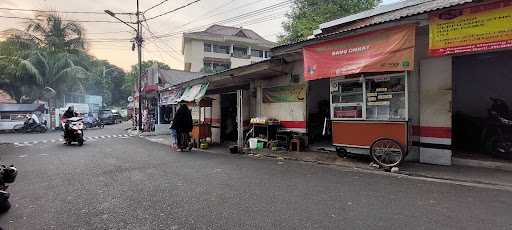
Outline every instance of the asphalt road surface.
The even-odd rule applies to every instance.
[[[20,172],[16,182],[9,189],[12,193],[11,202],[13,206],[9,212],[0,217],[0,226],[5,229],[219,229],[430,229],[512,229],[512,193],[508,191],[418,180],[304,163],[252,158],[245,156],[199,152],[180,153],[170,152],[167,146],[153,143],[139,137],[126,136],[121,126],[112,127],[108,138],[89,139],[83,147],[48,142],[29,145],[0,144],[0,154],[3,162],[16,164]]]

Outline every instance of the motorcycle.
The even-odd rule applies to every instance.
[[[95,127],[104,128],[104,123],[100,120],[96,118],[92,117],[86,117],[85,116],[84,121],[85,128],[93,128]]]
[[[488,111],[489,116],[487,120],[486,124],[483,130],[481,139],[484,147],[484,151],[501,158],[512,158],[512,117],[510,113],[509,108],[505,101],[501,99],[494,98],[490,98],[492,103],[491,107]]]
[[[10,209],[11,205],[9,201],[10,195],[10,194],[7,190],[8,186],[7,184],[13,183],[15,180],[17,176],[17,170],[14,166],[14,165],[7,166],[5,165],[1,165],[0,168],[0,213],[4,213],[8,211]]]
[[[74,142],[78,143],[79,146],[82,146],[84,142],[84,126],[83,119],[80,117],[71,117],[73,118],[66,119],[62,119],[64,130],[64,139],[67,145],[71,145]]]
[[[39,123],[34,123],[29,119],[25,121],[24,124],[20,124],[13,127],[14,132],[19,133],[30,133],[34,132],[43,133],[47,132],[46,121],[43,124]]]

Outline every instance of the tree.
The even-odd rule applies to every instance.
[[[89,57],[84,50],[85,46],[85,41],[82,35],[83,31],[82,27],[78,24],[73,22],[66,22],[56,15],[48,14],[50,15],[38,15],[35,20],[31,21],[26,28],[25,32],[16,30],[10,30],[16,32],[5,41],[1,43],[0,50],[0,70],[0,88],[5,89],[21,103],[21,98],[29,98],[33,100],[40,98],[45,87],[50,87],[56,91],[59,96],[66,92],[76,90],[83,90],[83,79],[88,76],[88,71],[85,67],[85,63],[89,62]],[[75,84],[70,84],[74,81]]]
[[[46,14],[36,15],[36,19],[27,25],[26,30],[32,37],[36,41],[43,47],[53,51],[59,50],[72,51],[85,49],[85,40],[83,36],[83,29],[80,24],[73,22],[65,22],[60,16],[53,14]],[[42,18],[45,20],[36,20]]]
[[[55,90],[57,93],[58,98],[66,92],[85,92],[82,79],[89,78],[90,74],[86,69],[76,64],[81,60],[77,55],[68,53],[51,51],[44,49],[33,52],[24,64],[26,68],[30,70],[30,74],[33,75],[36,81],[36,86],[39,90],[33,91],[32,98],[39,98],[42,94],[42,89],[49,87]]]
[[[32,70],[27,60],[35,48],[36,50],[38,46],[29,39],[25,39],[22,37],[14,36],[0,43],[0,89],[6,90],[17,102],[22,102],[22,98],[33,92],[32,88],[35,86],[35,80],[31,74]]]
[[[86,91],[88,94],[99,95],[103,97],[103,102],[109,106],[116,105],[123,105],[126,100],[127,96],[124,98],[122,98],[122,87],[126,76],[125,72],[121,68],[111,64],[105,60],[97,60],[90,57],[93,59],[89,65],[88,68],[92,76],[86,79]]]
[[[291,12],[287,14],[288,20],[283,23],[284,34],[279,36],[279,42],[282,44],[300,41],[306,39],[313,34],[314,30],[318,29],[318,26],[322,23],[370,9],[378,5],[382,1],[378,0],[333,0],[329,1],[323,0],[294,0],[294,5]]]
[[[122,94],[125,95],[131,95],[135,82],[138,80],[139,74],[139,65],[137,64],[138,65],[134,65],[131,67],[131,71],[127,74],[122,88],[123,92]],[[156,64],[158,65],[160,69],[168,70],[172,69],[166,64],[158,61],[153,60],[149,60],[147,61],[143,61],[142,64],[142,70],[143,72],[147,69]]]

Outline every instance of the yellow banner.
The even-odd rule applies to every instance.
[[[512,47],[512,0],[505,0],[491,3],[462,9],[450,10],[435,14],[430,16],[429,51],[432,56],[439,56],[470,52],[498,49]]]

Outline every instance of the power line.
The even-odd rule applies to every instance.
[[[172,52],[173,52],[179,56],[180,58],[177,57],[169,54],[170,53],[165,52],[165,53],[179,62],[181,62],[181,54],[177,51],[171,46],[167,46],[167,44],[166,43],[162,43]],[[150,34],[154,36],[154,33],[150,30],[149,25],[146,20],[146,26],[143,26]],[[165,50],[158,46],[157,42],[152,42],[156,47],[162,50]]]
[[[126,31],[121,31],[105,32],[88,32],[85,34],[111,34],[126,33],[130,33],[134,31],[131,30],[124,30]]]
[[[145,13],[146,13],[146,12],[155,8],[163,4],[168,1],[170,0],[165,0],[149,8],[142,12]]]
[[[211,12],[215,12],[217,10],[229,5],[235,1],[236,0],[230,0],[230,1],[217,7],[206,12],[198,16],[191,20],[190,20],[186,23],[180,26],[181,27],[183,27],[197,21],[197,19],[199,19],[208,14]],[[200,19],[199,21],[201,21]]]
[[[217,13],[203,18],[199,20],[191,20],[184,24],[179,27],[183,27],[194,23],[197,22],[203,21],[210,18],[220,15],[226,14],[226,12],[222,11],[221,11]],[[245,8],[252,5],[259,3],[263,2],[261,1],[265,1],[267,0],[263,0],[259,1],[255,1],[251,3],[247,4],[243,6]],[[243,7],[239,6],[231,7],[232,8],[236,8],[237,11],[241,9]],[[234,1],[232,1],[226,4],[227,5]]]
[[[77,20],[61,19],[61,21],[69,22],[88,23],[113,23],[117,24],[122,22],[113,21],[101,20]],[[0,15],[0,19],[1,18],[18,19],[32,21],[39,21],[43,19],[31,18],[26,17],[10,16],[6,16]]]
[[[201,0],[197,0],[193,1],[189,3],[182,6],[178,7],[174,9],[158,15],[151,17],[147,19],[146,18],[146,22],[148,20],[152,20],[165,15],[172,13],[189,6],[200,1]]]
[[[155,39],[156,39],[175,36],[186,32],[192,32],[198,30],[204,29],[206,27],[217,24],[223,24],[232,22],[245,19],[249,19],[259,14],[260,13],[271,13],[276,10],[289,6],[289,4],[292,2],[288,0],[286,1],[285,1],[262,8],[242,14],[226,19],[218,21],[208,24],[189,29],[185,30],[177,31],[177,32],[158,35],[151,37]]]
[[[55,13],[74,14],[92,14],[102,15],[106,14],[102,11],[67,11],[49,10],[29,9],[11,8],[1,7],[0,10],[15,11],[26,12],[30,12],[49,13]],[[122,13],[115,13],[118,14],[133,14],[131,13],[124,13],[120,12]]]

